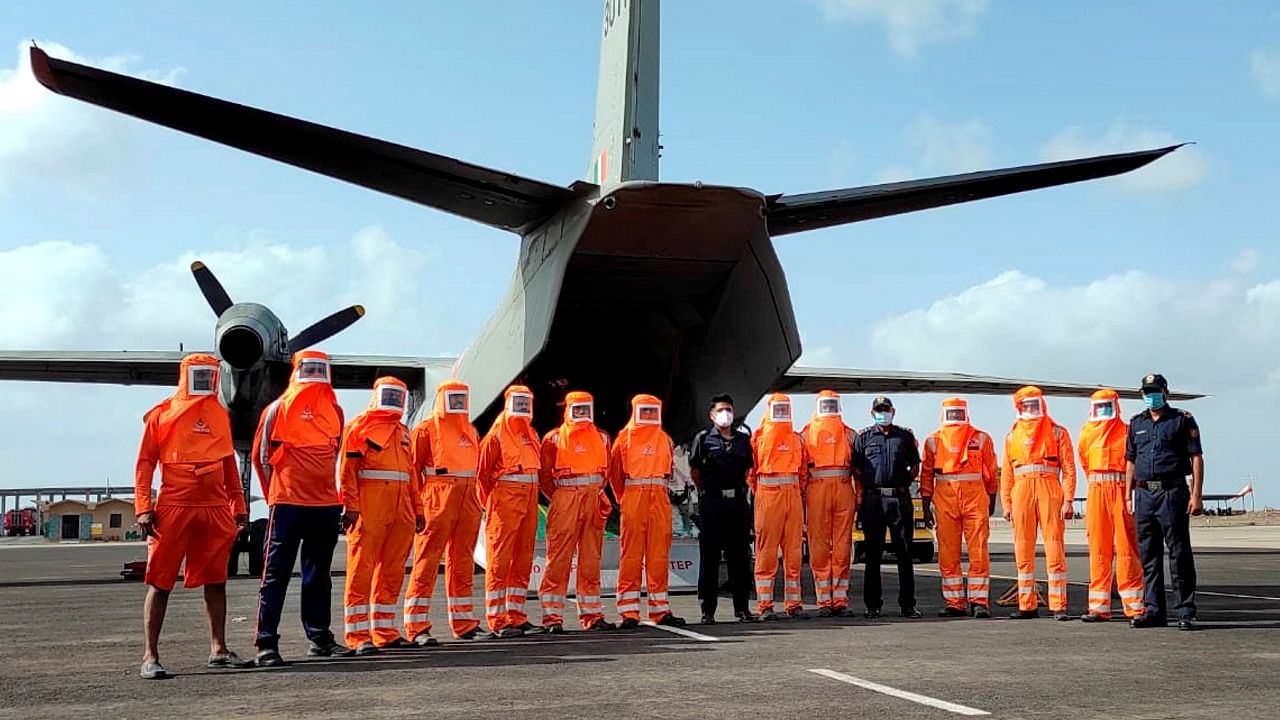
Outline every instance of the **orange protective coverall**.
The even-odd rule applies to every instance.
[[[174,394],[151,409],[144,417],[144,430],[135,467],[135,513],[154,512],[157,537],[149,537],[145,582],[164,591],[172,590],[185,558],[184,588],[226,583],[231,546],[238,532],[235,517],[247,513],[234,452],[229,415],[216,396],[218,361],[213,355],[193,354],[182,359],[178,387]],[[153,505],[151,488],[157,464],[161,471],[160,491]],[[193,391],[191,380],[193,372],[203,372],[205,392]]]
[[[505,405],[481,443],[478,476],[481,505],[485,506],[486,570],[486,617],[491,630],[496,633],[508,627],[518,627],[528,622],[525,606],[534,553],[538,521],[538,477],[540,470],[539,438],[531,426],[532,395],[527,387],[511,386],[505,391]]]
[[[812,467],[805,493],[806,519],[809,541],[810,563],[814,578],[817,606],[837,610],[847,608],[852,549],[852,532],[854,523],[855,493],[852,481],[851,459],[852,447],[856,433],[843,422],[839,409],[839,395],[832,391],[824,390],[819,393],[813,420],[801,431]]]
[[[341,505],[334,475],[344,421],[343,411],[329,382],[308,382],[299,376],[299,369],[307,359],[329,361],[328,354],[319,351],[304,350],[293,355],[294,372],[285,393],[262,414],[254,440],[253,463],[269,507],[280,504],[316,507]]]
[[[1127,506],[1125,477],[1127,424],[1121,419],[1119,397],[1114,390],[1104,389],[1093,394],[1090,418],[1080,430],[1078,445],[1080,462],[1088,482],[1085,518],[1090,557],[1090,579],[1088,613],[1107,618],[1111,617],[1111,591],[1114,559],[1117,585],[1125,616],[1132,618],[1144,613],[1142,566],[1139,559],[1135,521]],[[1108,406],[1111,410],[1108,418],[1102,410]]]
[[[947,607],[965,609],[966,596],[964,575],[961,566],[961,542],[967,545],[969,558],[967,599],[970,604],[988,607],[990,594],[989,521],[990,497],[998,492],[997,462],[993,441],[989,434],[974,427],[969,423],[967,402],[959,398],[949,398],[943,401],[943,426],[925,440],[920,477],[920,493],[923,498],[931,497],[935,515],[942,594]]]
[[[445,557],[447,607],[452,634],[457,637],[476,629],[479,624],[473,608],[473,556],[482,514],[475,480],[479,456],[479,438],[469,418],[469,387],[464,383],[452,379],[438,386],[432,415],[421,422],[412,432],[413,465],[415,474],[423,479],[423,504],[427,522],[425,532],[415,537],[413,569],[405,599],[405,629],[410,639],[430,630],[429,610],[440,560]]]
[[[612,504],[604,491],[604,482],[609,463],[609,436],[595,426],[590,416],[575,422],[572,416],[576,408],[590,407],[593,398],[586,392],[570,392],[566,397],[564,421],[560,427],[548,433],[543,440],[540,482],[542,492],[550,499],[546,525],[547,562],[539,590],[544,626],[562,625],[569,576],[575,553],[577,557],[575,590],[579,621],[586,630],[604,617],[600,593],[600,575],[605,521],[612,510]]]
[[[642,573],[647,583],[647,606],[649,619],[656,622],[671,613],[668,596],[669,558],[672,539],[671,503],[668,494],[668,483],[673,471],[673,442],[661,426],[661,402],[655,396],[642,394],[633,397],[631,419],[619,434],[612,447],[609,480],[621,507],[621,553],[616,597],[617,609],[621,618],[639,620]]]
[[[1019,609],[1023,611],[1037,610],[1035,591],[1035,548],[1038,528],[1042,529],[1048,577],[1048,601],[1051,612],[1067,612],[1067,567],[1064,546],[1064,513],[1069,514],[1076,486],[1075,460],[1069,432],[1050,418],[1040,388],[1030,386],[1019,389],[1013,399],[1017,409],[1025,398],[1039,398],[1044,409],[1042,418],[1018,419],[1005,439],[1001,479],[1001,501],[1004,512],[1012,515],[1018,576]]]
[[[344,432],[339,470],[342,497],[345,513],[359,512],[359,519],[347,536],[348,554],[344,606],[346,644],[353,649],[370,642],[381,648],[400,639],[397,623],[398,601],[405,574],[405,566],[415,534],[415,519],[423,515],[420,482],[413,471],[409,433],[402,421],[404,407],[393,409],[378,402],[383,387],[400,388],[407,399],[407,388],[395,378],[379,378],[374,385],[372,407],[350,421]]]
[[[776,393],[770,396],[767,412],[751,441],[756,466],[748,473],[748,483],[755,497],[755,538],[756,542],[755,577],[759,613],[773,612],[773,590],[778,567],[778,552],[782,551],[784,574],[784,607],[787,612],[799,611],[803,606],[800,583],[803,543],[803,492],[807,483],[809,461],[803,438],[792,428],[790,399],[784,394]]]

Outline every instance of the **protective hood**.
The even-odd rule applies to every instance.
[[[409,392],[407,386],[400,380],[390,377],[382,377],[375,380],[369,407],[351,422],[349,447],[360,447],[370,441],[379,448],[386,448],[390,446],[396,432],[403,427],[404,414],[407,408]]]
[[[1049,414],[1043,392],[1036,386],[1025,386],[1016,392],[1013,399],[1015,408],[1019,415],[1011,432],[1013,442],[1035,450],[1039,456],[1056,456],[1053,439],[1053,429],[1055,424]],[[1038,399],[1040,415],[1036,417],[1024,417],[1024,401],[1033,401]]]
[[[608,465],[608,452],[600,433],[594,423],[594,404],[592,396],[588,393],[580,391],[572,391],[566,396],[563,420],[557,434],[557,441],[560,451],[557,462],[557,469],[567,469],[576,473],[592,472]]]
[[[630,420],[619,434],[619,444],[625,443],[627,450],[624,459],[624,468],[628,477],[665,477],[671,473],[672,463],[671,440],[662,428],[662,403],[657,397],[645,394],[635,395],[631,402],[632,410]]]
[[[527,386],[513,385],[508,387],[504,393],[504,408],[496,417],[489,431],[489,435],[497,434],[504,460],[504,467],[511,469],[537,469],[536,459],[538,455],[539,439],[531,424],[533,409],[533,394]],[[532,448],[532,453],[524,453],[523,447]]]
[[[961,464],[967,461],[968,444],[977,431],[970,423],[967,401],[961,398],[954,397],[943,400],[941,408],[941,426],[939,432],[939,437],[950,453],[959,457]]]
[[[1127,433],[1126,425],[1122,419],[1118,393],[1110,388],[1096,391],[1091,397],[1090,416],[1081,429],[1078,440],[1082,465],[1089,471],[1098,471],[1123,468],[1123,456]]]
[[[214,461],[234,454],[229,415],[218,399],[219,363],[214,356],[207,354],[191,354],[181,361],[177,388],[174,394],[154,407],[146,416],[147,421],[155,420],[157,427],[157,442],[161,450],[161,461],[173,463],[197,463]]]
[[[789,397],[781,393],[774,393],[768,398],[765,414],[760,426],[756,431],[755,440],[757,467],[759,472],[767,474],[782,474],[798,472],[803,456],[803,449],[799,446],[798,437],[794,430],[792,418],[792,405]]]
[[[293,356],[293,371],[289,384],[282,395],[271,435],[272,441],[299,447],[335,446],[342,434],[342,413],[331,384],[330,360],[326,352],[304,349]]]
[[[848,428],[843,421],[841,414],[840,396],[832,390],[822,390],[817,396],[813,418],[803,432],[814,467],[846,467],[849,463],[851,449],[847,440]]]
[[[467,470],[473,469],[478,458],[479,443],[476,430],[470,420],[469,387],[466,383],[451,379],[440,384],[437,388],[432,414],[427,421],[432,424],[432,434],[435,439],[432,452],[436,466],[448,469]]]

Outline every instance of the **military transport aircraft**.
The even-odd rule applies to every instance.
[[[1144,166],[1178,147],[806,194],[767,194],[747,188],[658,181],[659,0],[607,0],[604,5],[594,136],[587,180],[557,185],[55,58],[32,46],[31,65],[40,84],[54,92],[509,231],[522,238],[519,258],[506,297],[462,358],[334,356],[334,382],[338,388],[368,388],[379,374],[395,375],[410,384],[419,410],[439,380],[455,375],[472,385],[474,419],[483,427],[497,411],[504,386],[519,379],[537,394],[535,424],[545,429],[558,421],[555,403],[569,387],[594,393],[601,425],[612,430],[624,423],[631,395],[646,391],[666,399],[666,428],[677,438],[688,438],[704,418],[703,403],[714,392],[728,392],[750,404],[772,390],[809,393],[825,388],[854,393],[897,392],[1011,393],[1027,380],[957,374],[794,367],[802,349],[784,275],[770,239],[777,236],[1125,173]],[[360,306],[348,307],[290,338],[279,319],[262,304],[234,304],[208,268],[196,262],[192,272],[218,318],[213,347],[224,368],[220,397],[232,411],[236,448],[246,457],[259,413],[286,385],[291,353],[330,337],[364,314]],[[175,385],[182,352],[22,352],[0,352],[0,380]],[[1052,395],[1089,395],[1095,385],[1035,382]],[[574,333],[593,328],[592,352],[586,354]]]

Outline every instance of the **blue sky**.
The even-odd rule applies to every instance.
[[[768,192],[800,192],[1192,141],[1197,144],[1128,177],[779,238],[809,364],[966,371],[1094,382],[1132,383],[1149,370],[1164,371],[1175,385],[1215,395],[1190,405],[1204,426],[1212,491],[1232,491],[1256,474],[1260,503],[1280,504],[1260,446],[1269,440],[1280,388],[1280,282],[1273,206],[1280,181],[1280,11],[1270,2],[1235,2],[1208,11],[1199,3],[1135,2],[1016,3],[996,0],[708,0],[665,3],[662,9],[662,178],[752,186]],[[234,298],[267,302],[294,330],[351,301],[367,304],[370,316],[324,346],[331,351],[439,355],[463,350],[501,297],[517,250],[516,238],[421,207],[52,96],[33,86],[21,59],[29,37],[55,54],[550,181],[568,184],[588,168],[601,3],[384,3],[371,10],[306,3],[122,3],[79,8],[16,0],[0,5],[0,310],[9,320],[0,348],[160,349],[208,346],[213,322],[185,268],[200,256],[220,275]],[[139,416],[164,393],[155,389],[71,388],[0,383],[0,450],[15,463],[0,473],[2,485],[123,481],[130,477]],[[923,431],[936,426],[938,397],[901,398],[900,420]],[[1013,418],[1007,399],[975,401],[977,423],[1000,436]],[[1085,414],[1079,402],[1057,401],[1054,414],[1074,432]],[[73,443],[80,451],[49,465],[49,444]],[[862,424],[866,399],[850,398],[851,424]]]

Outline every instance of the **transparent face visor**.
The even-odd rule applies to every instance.
[[[791,409],[791,404],[788,402],[774,402],[770,404],[770,417],[773,422],[791,422],[792,418]]]
[[[308,359],[301,362],[298,367],[297,372],[297,380],[304,383],[313,382],[317,382],[330,383],[330,377],[329,362],[317,359]]]
[[[1113,419],[1116,415],[1116,409],[1113,400],[1094,400],[1091,404],[1090,416],[1091,420],[1099,421]]]
[[[948,425],[962,425],[968,423],[967,409],[963,407],[957,407],[953,406],[943,408],[943,424]]]
[[[818,398],[816,413],[818,417],[835,417],[841,415],[840,398],[829,397],[827,398]]]
[[[508,400],[507,414],[514,417],[532,418],[532,407],[533,399],[531,395],[522,393],[511,394]]]
[[[593,419],[593,407],[592,403],[574,403],[569,406],[570,416],[570,420],[575,423],[591,422]]]
[[[217,368],[206,365],[192,366],[188,368],[188,391],[190,395],[203,396],[213,395],[216,389],[217,375]]]
[[[405,409],[405,405],[407,397],[406,391],[400,388],[387,386],[380,388],[378,392],[378,399],[376,407],[380,410],[388,410],[403,413]]]
[[[1027,398],[1021,401],[1019,407],[1019,417],[1022,419],[1033,419],[1040,418],[1044,416],[1043,402],[1041,398],[1036,398]]]
[[[656,405],[638,405],[636,409],[636,416],[635,420],[638,425],[661,425],[661,420],[660,407]]]
[[[445,409],[446,413],[455,414],[467,414],[469,411],[469,395],[467,391],[459,390],[445,392]]]

